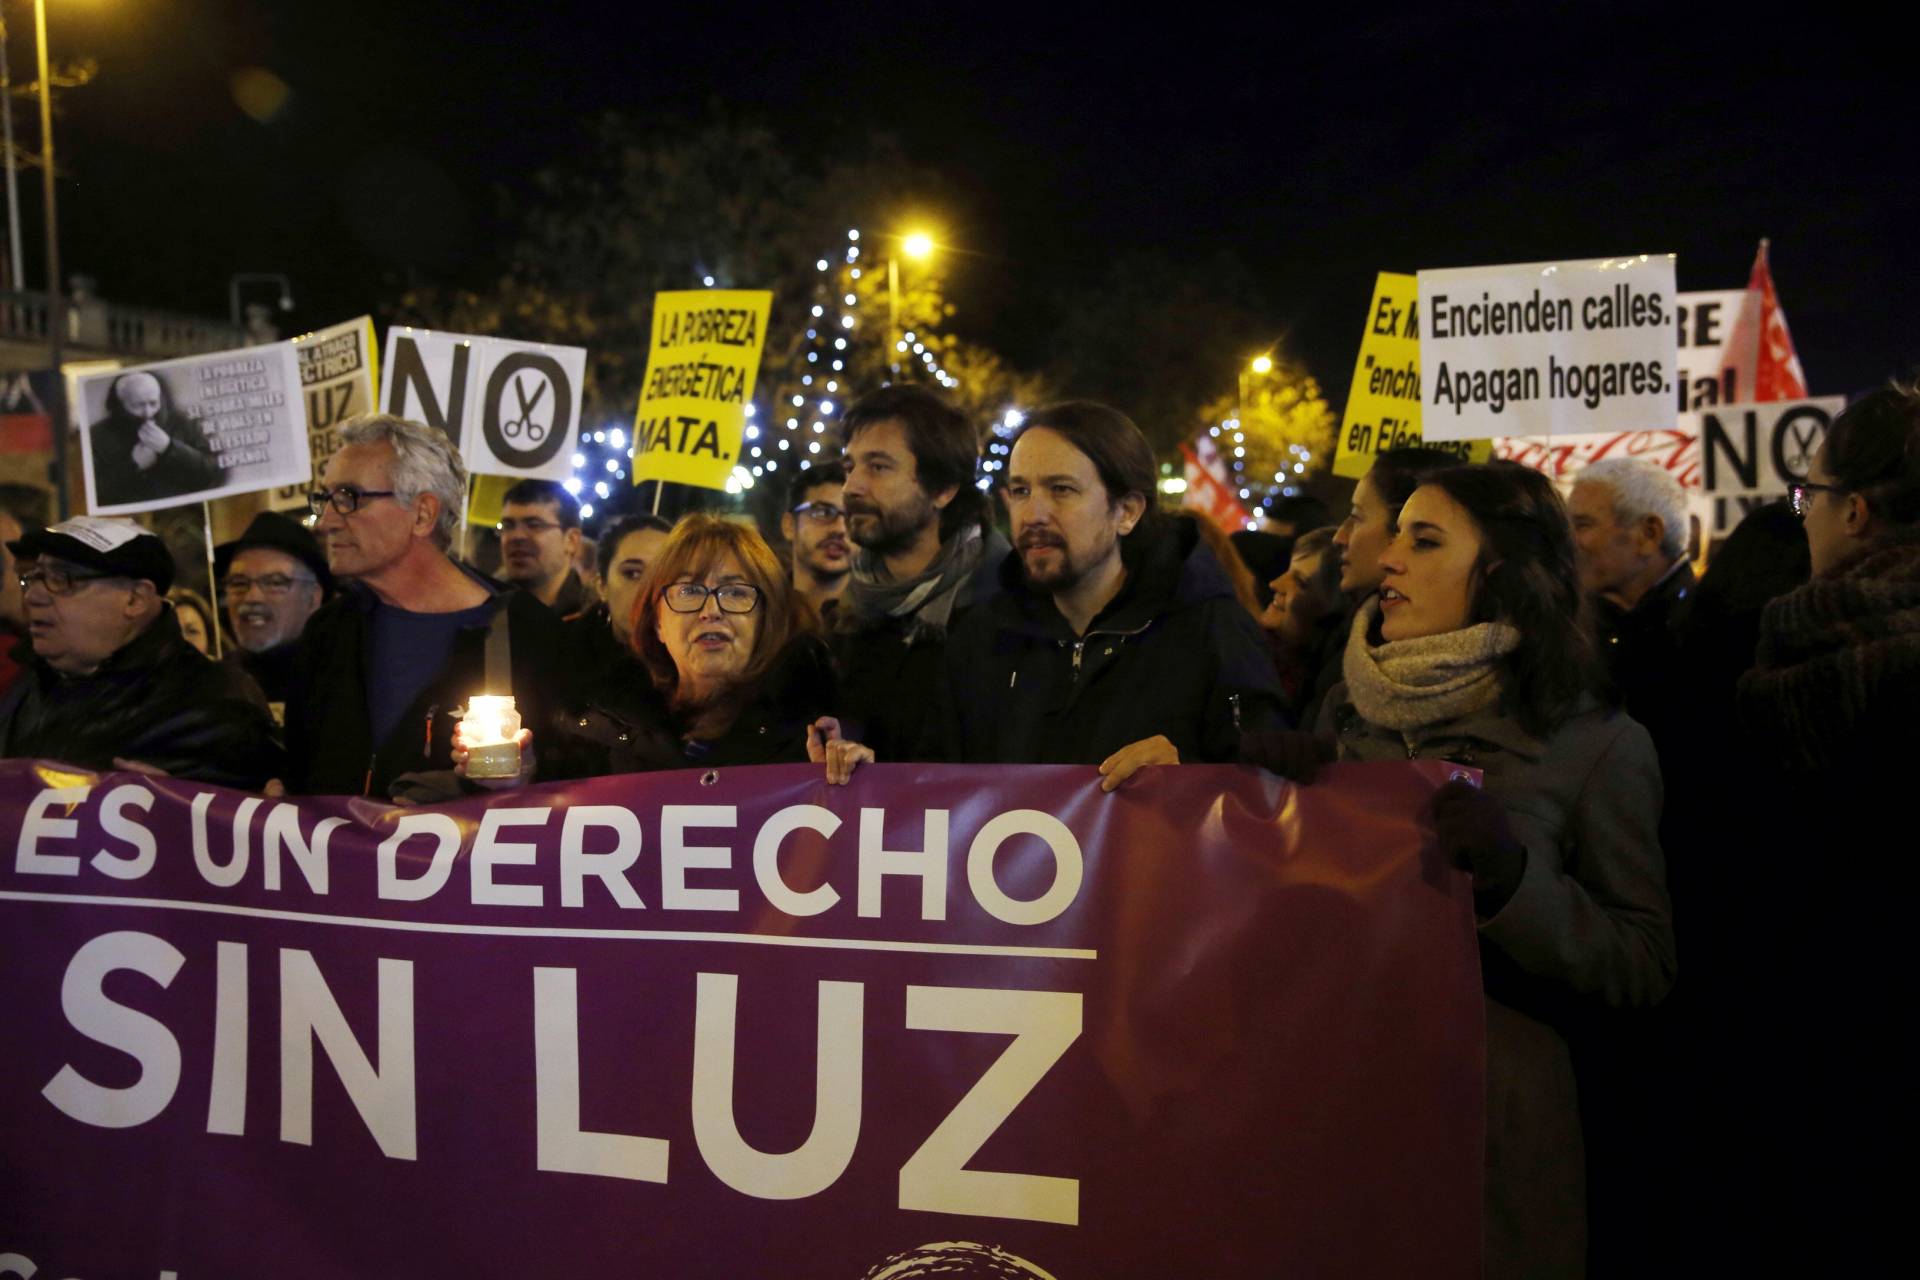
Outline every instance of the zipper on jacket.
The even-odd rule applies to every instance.
[[[1242,719],[1241,694],[1237,693],[1228,694],[1228,702],[1230,710],[1231,725],[1236,734],[1243,732]]]
[[[1102,636],[1122,640],[1142,634],[1152,626],[1152,620],[1128,631],[1090,631],[1072,643],[1072,655],[1071,666],[1076,680],[1080,671],[1085,648],[1087,644]]]

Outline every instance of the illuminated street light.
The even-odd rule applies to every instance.
[[[889,339],[897,339],[900,331],[898,298],[899,288],[896,255],[888,254]],[[912,259],[924,261],[934,253],[935,244],[931,236],[923,232],[912,232],[898,238],[900,251]],[[891,373],[898,379],[901,372],[901,364],[897,359],[890,362]],[[896,353],[901,349],[896,343],[893,348]]]
[[[1263,354],[1253,359],[1251,363],[1251,371],[1257,375],[1265,375],[1271,372],[1273,365],[1273,361],[1269,355]]]

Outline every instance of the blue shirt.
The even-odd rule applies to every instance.
[[[370,667],[367,682],[368,712],[375,746],[385,743],[409,708],[443,672],[461,630],[488,625],[496,606],[491,600],[469,609],[443,613],[416,613],[377,602],[372,610]]]

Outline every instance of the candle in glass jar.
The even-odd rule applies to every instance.
[[[467,773],[469,777],[493,779],[512,778],[520,772],[520,755],[517,740],[521,719],[512,696],[476,695],[471,698],[461,723],[468,752]]]

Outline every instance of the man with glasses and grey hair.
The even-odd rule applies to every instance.
[[[280,752],[266,714],[245,681],[200,654],[187,642],[164,595],[174,576],[173,558],[160,539],[129,520],[81,516],[22,536],[8,544],[16,563],[31,650],[26,671],[0,701],[0,757],[49,759],[94,770],[125,768],[252,790],[278,771]]]
[[[289,791],[312,794],[362,794],[384,799],[430,800],[455,794],[450,755],[453,731],[469,698],[478,694],[512,695],[525,724],[543,724],[553,708],[553,673],[563,670],[558,619],[532,595],[507,590],[456,561],[449,553],[463,513],[467,482],[465,465],[444,432],[387,414],[349,420],[310,504],[329,569],[343,583],[339,594],[311,618],[297,656],[286,712]]]

